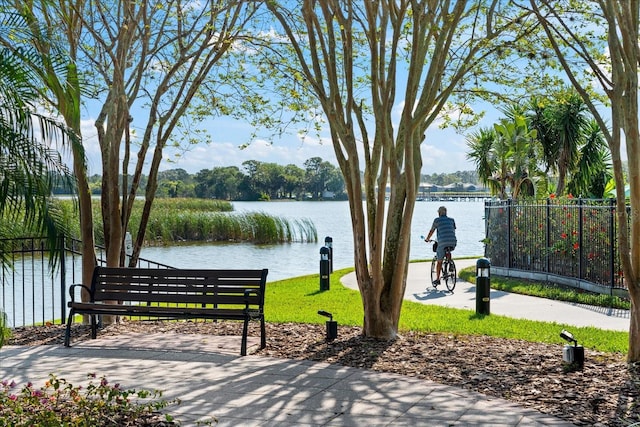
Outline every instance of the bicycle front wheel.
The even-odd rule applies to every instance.
[[[442,271],[443,269],[442,276],[445,282],[447,288],[450,292],[454,291],[456,284],[457,277],[457,273],[455,264],[452,259],[447,261],[443,262]]]

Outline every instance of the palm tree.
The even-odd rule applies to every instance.
[[[539,169],[536,159],[536,130],[530,130],[519,106],[515,105],[503,111],[507,117],[502,119],[491,128],[484,128],[473,134],[468,139],[469,150],[467,157],[475,162],[478,175],[480,180],[491,189],[492,194],[496,194],[502,199],[508,198],[507,189],[511,191],[510,196],[514,198],[534,196],[541,184],[546,189],[546,180],[540,177]]]
[[[536,180],[538,169],[535,152],[536,135],[536,131],[528,128],[526,120],[520,113],[515,113],[512,119],[507,118],[494,125],[498,138],[506,153],[506,158],[505,165],[507,169],[505,176],[511,187],[512,198],[517,199],[523,197],[533,197],[536,193]]]
[[[611,161],[611,155],[603,134],[599,126],[595,120],[591,120],[586,123],[584,131],[584,142],[579,151],[579,158],[575,169],[567,186],[569,192],[574,195],[601,198],[605,198],[605,188],[608,182],[612,179],[613,175]]]
[[[490,189],[492,194],[496,194],[502,199],[506,199],[506,181],[496,178],[500,169],[500,159],[504,157],[497,150],[497,136],[494,128],[480,128],[478,131],[472,134],[466,139],[470,150],[467,154],[467,158],[471,160],[475,163],[479,180]]]
[[[525,115],[530,129],[536,131],[537,139],[540,144],[541,156],[541,160],[545,168],[545,174],[553,173],[557,173],[557,163],[559,148],[559,143],[556,132],[553,126],[552,113],[550,106],[552,102],[548,99],[535,96],[527,103]]]
[[[50,249],[55,249],[57,234],[65,228],[51,197],[51,191],[58,179],[64,180],[63,185],[72,188],[72,181],[70,172],[62,160],[59,152],[50,146],[58,142],[65,143],[70,139],[73,143],[74,138],[63,125],[49,117],[36,113],[38,102],[38,90],[28,69],[24,67],[19,59],[4,50],[0,50],[0,237],[10,236],[10,224],[21,221],[36,232],[46,234]],[[4,266],[8,265],[7,250],[0,246],[0,263]]]
[[[558,145],[557,150],[556,164],[558,173],[558,183],[556,192],[559,196],[565,193],[565,188],[568,176],[575,169],[579,156],[579,149],[584,139],[584,130],[588,123],[588,119],[586,115],[586,105],[578,93],[572,91],[565,94],[559,94],[557,102],[550,106],[551,121],[551,125],[554,130],[556,140]]]

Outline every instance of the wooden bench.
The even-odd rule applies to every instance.
[[[94,269],[91,288],[81,285],[72,285],[70,289],[71,301],[67,303],[70,310],[65,335],[65,346],[70,346],[71,336],[71,326],[75,315],[82,314],[91,316],[91,338],[95,339],[97,335],[97,316],[109,315],[118,316],[126,315],[164,319],[183,319],[190,318],[224,320],[237,320],[244,321],[241,348],[241,356],[246,355],[249,320],[260,320],[261,338],[261,348],[266,348],[266,335],[264,313],[263,311],[267,269],[258,270],[164,269],[104,267],[99,266]],[[75,294],[77,289],[85,289],[91,298],[88,302],[77,301]]]

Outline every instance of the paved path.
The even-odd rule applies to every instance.
[[[508,402],[463,389],[403,376],[316,362],[287,360],[250,355],[239,357],[239,337],[220,337],[173,334],[152,334],[99,338],[92,341],[79,342],[70,348],[59,346],[40,346],[34,347],[8,346],[0,349],[0,378],[14,380],[22,384],[31,381],[39,388],[51,372],[75,385],[86,385],[86,375],[91,372],[106,377],[111,384],[118,382],[125,388],[164,390],[163,399],[181,398],[182,403],[167,410],[186,426],[196,426],[198,421],[218,419],[218,426],[302,427],[309,426],[485,426],[489,427],[568,426],[572,424]]]
[[[568,326],[591,326],[608,330],[628,331],[630,324],[629,312],[625,310],[618,310],[556,301],[499,291],[490,290],[490,314],[517,318],[553,322]],[[405,299],[427,304],[431,304],[471,310],[476,310],[476,290],[475,285],[458,279],[453,294],[449,293],[443,283],[435,290],[430,284],[430,263],[410,263],[405,294]],[[350,273],[342,278],[342,283],[349,288],[357,289],[355,273]],[[476,267],[476,259],[455,260],[458,271],[470,266]]]
[[[21,384],[31,381],[39,388],[52,372],[75,385],[86,384],[86,375],[92,372],[126,388],[163,390],[165,399],[181,398],[182,404],[168,409],[186,426],[196,426],[198,421],[216,418],[220,427],[233,426],[354,426],[481,426],[502,427],[569,426],[573,424],[503,400],[462,389],[413,378],[323,363],[278,359],[251,355],[238,357],[240,338],[159,333],[146,335],[125,335],[80,342],[69,348],[61,346],[6,346],[0,350],[0,379],[12,379]],[[491,291],[491,314],[558,322],[567,325],[591,325],[609,329],[628,330],[629,318],[574,305]],[[475,310],[475,287],[460,280],[453,295],[427,285],[428,263],[412,263],[409,270],[406,298],[428,304],[437,304]],[[355,287],[355,275],[346,275],[343,282],[348,286]],[[459,260],[458,269],[475,264],[475,260]],[[250,352],[257,347],[257,338],[250,337]]]

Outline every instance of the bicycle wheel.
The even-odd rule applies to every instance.
[[[433,282],[437,279],[437,260],[434,256],[434,258],[431,265],[431,282],[430,282],[433,286]],[[436,287],[434,284],[434,288]]]
[[[447,288],[451,293],[455,288],[457,277],[457,273],[455,264],[453,260],[444,260],[442,268],[443,269],[442,276],[445,282]]]

